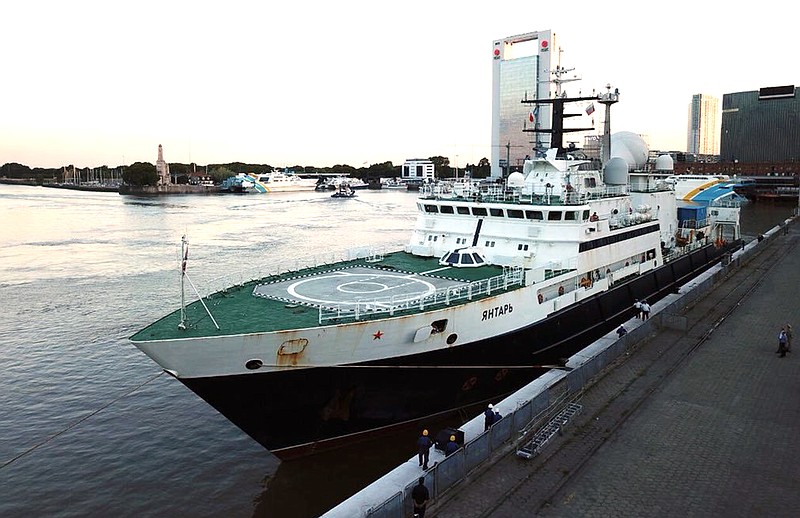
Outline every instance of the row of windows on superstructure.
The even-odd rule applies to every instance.
[[[623,233],[583,242],[579,243],[579,252],[583,252],[621,242],[651,233],[660,231],[660,228],[658,224],[654,224],[633,229]]]
[[[589,210],[579,211],[549,210],[547,211],[535,210],[510,209],[491,207],[477,207],[423,204],[423,209],[425,213],[433,214],[437,213],[446,214],[473,215],[471,216],[482,217],[488,216],[495,217],[506,217],[512,219],[545,220],[550,221],[588,221],[590,218]]]
[[[493,240],[486,240],[484,244],[484,248],[491,248],[495,247],[496,242]],[[518,243],[518,251],[529,251],[529,244]],[[467,238],[458,237],[456,240],[456,245],[467,245]],[[438,235],[434,235],[430,234],[432,235],[428,235],[427,240],[430,242],[434,242],[438,241]]]

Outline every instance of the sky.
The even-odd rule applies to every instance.
[[[491,119],[492,44],[495,39],[535,31],[554,30],[562,52],[562,65],[576,68],[582,91],[600,90],[608,83],[620,90],[620,102],[613,107],[612,131],[632,131],[646,136],[653,150],[686,150],[687,112],[693,94],[706,93],[722,99],[722,94],[800,83],[796,19],[783,2],[734,3],[716,0],[655,2],[541,1],[406,0],[402,2],[273,0],[269,2],[184,0],[30,0],[1,2],[0,11],[0,163],[17,162],[33,167],[97,167],[156,161],[159,143],[168,162],[205,164],[235,162],[326,167],[344,163],[356,167],[390,160],[396,166],[408,158],[444,156],[458,166],[490,157]]]

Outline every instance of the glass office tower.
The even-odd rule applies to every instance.
[[[526,128],[540,127],[549,128],[551,107],[544,104],[535,109],[529,104],[522,104],[523,99],[539,99],[551,97],[553,86],[550,82],[551,67],[558,66],[558,50],[555,44],[555,34],[551,31],[539,31],[495,40],[492,49],[493,77],[491,177],[495,178],[521,167],[525,156],[534,156],[534,149],[545,149],[549,147],[549,135],[523,132]]]
[[[725,162],[754,163],[759,162],[800,162],[800,93],[794,85],[761,88],[757,91],[740,92],[723,95],[720,159]]]

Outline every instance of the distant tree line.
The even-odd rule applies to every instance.
[[[0,177],[12,179],[31,180],[39,184],[55,180],[60,177],[64,177],[61,169],[47,168],[31,168],[25,165],[17,163],[7,163],[0,167]]]
[[[267,164],[249,164],[237,162],[222,164],[209,164],[205,167],[194,164],[170,163],[169,167],[173,181],[182,184],[189,183],[191,175],[211,176],[216,184],[239,173],[261,174],[280,169]],[[329,174],[347,175],[368,181],[382,178],[401,177],[402,165],[394,165],[390,161],[359,168],[344,164],[338,164],[331,167],[321,167],[296,165],[286,168],[295,174],[302,175]],[[72,165],[62,168],[33,168],[17,163],[7,163],[0,167],[0,177],[33,181],[37,183],[64,182],[65,170],[72,170]],[[128,166],[123,166],[122,178],[124,183],[135,186],[157,185],[158,177],[155,165],[147,162],[136,162]],[[476,164],[467,164],[463,167],[459,167],[459,176],[463,176],[465,171],[469,171],[473,178],[484,178],[490,175],[490,167],[488,158],[483,158]],[[441,156],[429,157],[435,166],[436,178],[450,178],[456,175],[455,169],[450,165],[449,158]],[[112,169],[104,165],[94,169],[98,171],[108,172]]]

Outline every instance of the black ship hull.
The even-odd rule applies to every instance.
[[[560,311],[527,327],[479,342],[422,354],[392,358],[363,364],[232,376],[180,379],[184,384],[263,446],[285,461],[367,438],[391,428],[424,425],[426,419],[489,402],[495,402],[529,383],[544,371],[535,365],[550,364],[571,355],[631,317],[634,299],[659,300],[718,261],[732,247],[718,248],[708,245],[645,274],[616,285],[611,289]]]

